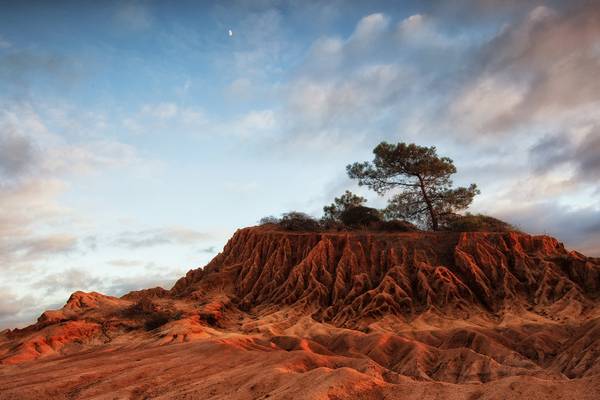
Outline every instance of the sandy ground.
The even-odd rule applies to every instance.
[[[427,381],[418,381],[402,376],[397,383],[388,383],[381,379],[376,371],[370,371],[368,360],[352,360],[337,356],[327,357],[302,350],[286,351],[264,344],[207,340],[198,342],[141,348],[119,348],[107,347],[68,356],[50,357],[32,362],[0,367],[0,399],[291,399],[515,399],[582,399],[597,400],[600,396],[600,376],[571,380],[546,380],[529,377],[510,377],[483,384],[455,384]]]

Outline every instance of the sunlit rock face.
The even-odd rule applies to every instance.
[[[573,316],[574,309],[579,313],[594,304],[594,299],[600,288],[599,263],[576,252],[569,252],[555,239],[545,236],[532,236],[518,232],[500,233],[471,232],[467,233],[382,233],[360,232],[325,233],[295,233],[275,231],[262,227],[239,230],[215,259],[204,269],[191,271],[175,285],[171,292],[174,297],[199,296],[210,289],[210,281],[225,278],[238,307],[243,310],[272,305],[284,305],[309,311],[316,320],[339,326],[361,326],[387,316],[396,316],[407,323],[426,311],[436,312],[447,317],[463,318],[480,313],[497,316],[515,309],[531,310],[538,313],[551,312],[555,318]]]

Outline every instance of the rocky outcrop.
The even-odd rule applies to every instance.
[[[311,311],[314,318],[341,326],[356,326],[390,314],[410,319],[428,309],[455,316],[484,312],[494,314],[513,308],[551,310],[558,317],[563,311],[571,314],[575,308],[580,312],[594,304],[600,290],[600,265],[595,260],[567,250],[555,239],[545,236],[532,236],[516,232],[502,233],[381,233],[359,232],[331,233],[295,233],[267,230],[263,228],[247,228],[237,232],[222,252],[204,270],[192,270],[173,287],[172,294],[181,298],[205,289],[205,284],[213,275],[227,273],[231,278],[232,293],[239,299],[239,308],[248,309],[269,305],[291,305]]]

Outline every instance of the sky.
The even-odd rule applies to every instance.
[[[129,291],[160,285],[168,288],[189,269],[201,267],[217,254],[236,229],[256,224],[260,218],[293,210],[320,216],[324,206],[348,189],[367,197],[371,206],[383,207],[386,199],[357,186],[345,173],[346,164],[372,159],[372,148],[381,141],[408,142],[437,147],[439,155],[452,157],[458,170],[453,181],[460,186],[475,182],[482,191],[469,209],[505,220],[528,232],[553,235],[572,249],[600,257],[600,47],[600,1],[455,0],[447,1],[198,1],[0,1],[0,329],[28,325],[47,309],[61,307],[74,290],[94,291],[119,296]]]

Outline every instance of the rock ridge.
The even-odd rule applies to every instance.
[[[260,227],[238,230],[222,252],[202,270],[192,270],[171,289],[171,295],[183,297],[202,289],[204,280],[222,270],[231,273],[233,289],[242,310],[263,305],[290,305],[314,309],[314,318],[341,326],[369,318],[379,318],[388,314],[410,316],[432,309],[460,316],[471,311],[495,313],[510,307],[522,307],[541,310],[549,306],[555,314],[570,313],[573,307],[587,308],[594,303],[600,290],[599,264],[595,260],[565,249],[563,244],[548,236],[533,236],[517,232],[498,233],[468,232],[462,233],[444,232],[394,233],[351,232],[333,233],[296,233],[273,231]]]

